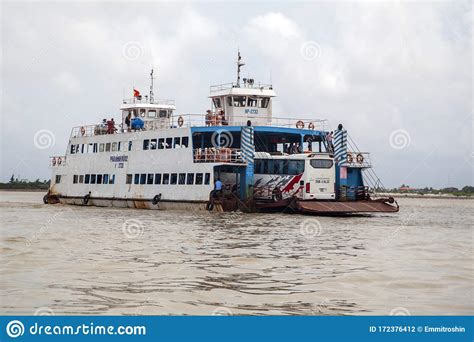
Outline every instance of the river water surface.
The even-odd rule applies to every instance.
[[[299,215],[219,213],[175,211],[157,211],[53,205],[42,205],[42,193],[0,192],[0,314],[33,314],[188,315],[232,314],[237,315],[348,315],[391,314],[434,315],[473,314],[473,202],[469,200],[443,199],[400,199],[401,213],[353,217],[315,217]]]

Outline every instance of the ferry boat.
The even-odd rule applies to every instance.
[[[271,211],[319,214],[344,214],[374,212],[398,212],[398,203],[391,197],[383,196],[379,180],[372,170],[369,153],[356,150],[342,124],[331,132],[327,119],[278,118],[273,116],[272,103],[276,95],[272,85],[258,83],[253,79],[240,77],[240,71],[244,64],[238,53],[236,82],[210,86],[211,109],[201,114],[176,114],[175,101],[155,99],[152,70],[150,76],[151,81],[149,95],[142,96],[135,88],[132,98],[123,100],[120,108],[122,116],[117,125],[112,119],[97,125],[85,125],[73,128],[65,155],[50,157],[52,172],[51,185],[43,200],[50,204],[58,203],[88,206],[105,206],[147,209],[172,209],[224,211]]]

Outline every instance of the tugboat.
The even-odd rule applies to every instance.
[[[50,189],[44,197],[44,203],[58,203],[88,206],[105,206],[150,209],[173,209],[230,211],[234,210],[307,213],[312,214],[347,214],[377,212],[398,212],[399,206],[392,197],[384,196],[380,181],[373,171],[369,153],[358,151],[341,123],[332,132],[326,119],[273,118],[272,102],[276,94],[272,85],[257,83],[253,78],[240,78],[241,68],[245,65],[238,53],[236,82],[210,86],[211,109],[205,114],[176,114],[175,101],[155,99],[153,69],[150,74],[151,81],[149,94],[143,97],[138,90],[133,89],[133,98],[123,100],[121,107],[121,121],[117,126],[112,119],[98,125],[86,125],[72,128],[65,156],[51,156],[52,177]]]

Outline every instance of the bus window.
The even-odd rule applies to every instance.
[[[304,172],[304,160],[289,160],[288,163],[288,174],[293,175],[295,175],[300,174]]]
[[[324,169],[328,169],[332,167],[333,165],[333,161],[328,159],[314,159],[310,160],[310,165],[314,168]]]

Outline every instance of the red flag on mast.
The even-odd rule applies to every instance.
[[[133,91],[134,96],[135,98],[140,97],[140,92],[134,88]]]

